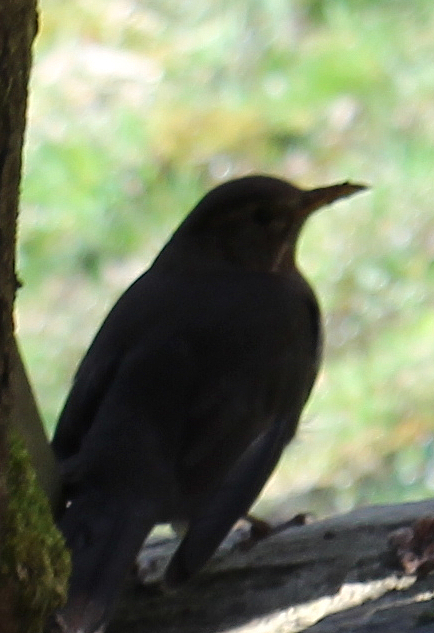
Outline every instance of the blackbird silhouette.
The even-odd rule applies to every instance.
[[[110,312],[81,363],[57,426],[52,444],[63,470],[65,503],[58,523],[72,552],[73,567],[67,604],[56,615],[56,628],[68,633],[104,632],[124,580],[146,536],[155,524],[182,521],[188,526],[185,534],[166,571],[165,583],[173,588],[185,582],[205,564],[236,521],[249,510],[277,463],[284,448],[292,438],[317,373],[321,352],[321,328],[319,308],[312,289],[296,268],[295,255],[296,240],[307,217],[318,208],[366,188],[349,182],[306,191],[277,178],[260,175],[229,181],[210,191],[184,220],[156,258],[152,266],[127,289]]]

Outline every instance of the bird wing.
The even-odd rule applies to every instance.
[[[274,469],[286,444],[287,432],[287,421],[273,424],[270,430],[256,438],[231,469],[223,483],[202,509],[189,526],[187,533],[171,560],[165,574],[165,582],[168,587],[173,588],[187,581],[204,565],[239,518],[246,514]]]
[[[316,303],[309,288],[297,274],[291,283],[275,275],[231,271],[227,274],[164,278],[147,273],[131,286],[110,313],[80,366],[53,440],[57,455],[68,463],[71,478],[79,476],[83,465],[102,470],[135,486],[144,478],[142,492],[147,494],[158,487],[158,471],[171,487],[170,497],[178,495],[187,508],[184,512],[190,516],[212,491],[216,491],[241,458],[256,446],[255,453],[271,442],[266,433],[281,423],[282,446],[291,439],[301,410],[315,378],[318,353],[318,317]],[[262,486],[273,466],[258,467]],[[161,459],[167,460],[161,469]],[[249,498],[258,495],[250,491]]]
[[[152,277],[145,273],[134,282],[118,301],[105,320],[77,370],[71,389],[59,418],[52,441],[52,445],[57,458],[62,461],[72,457],[78,453],[82,442],[92,425],[99,407],[118,371],[124,357],[132,343],[135,333],[139,334],[138,318],[142,317],[144,324],[146,320],[146,305],[144,301],[148,287],[151,295],[153,290]]]

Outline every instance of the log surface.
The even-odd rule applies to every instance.
[[[394,563],[388,547],[388,537],[391,531],[403,526],[408,526],[421,517],[434,514],[434,500],[398,505],[367,507],[300,527],[292,527],[259,541],[246,552],[233,544],[220,550],[205,570],[189,585],[176,593],[164,593],[157,581],[152,582],[152,574],[164,567],[176,544],[171,540],[156,544],[148,543],[139,557],[139,569],[148,582],[140,586],[136,580],[130,579],[115,618],[107,633],[248,633],[289,633],[301,631],[312,633],[397,633],[406,632],[425,633],[434,631],[434,573],[421,580],[403,573]]]

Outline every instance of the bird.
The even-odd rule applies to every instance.
[[[56,629],[66,633],[102,633],[111,619],[125,579],[145,538],[156,524],[183,522],[186,532],[167,567],[164,580],[167,587],[178,588],[203,567],[239,518],[246,515],[295,433],[301,413],[315,381],[321,357],[322,333],[320,310],[314,292],[296,266],[296,245],[300,230],[312,211],[367,188],[348,182],[307,190],[279,178],[258,174],[227,181],[208,192],[180,224],[147,271],[126,290],[108,314],[78,368],[51,443],[63,473],[64,503],[57,522],[72,553],[72,571],[67,602],[55,615]]]

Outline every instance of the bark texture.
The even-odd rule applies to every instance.
[[[0,633],[27,633],[41,629],[49,604],[44,595],[45,608],[35,607],[42,586],[34,587],[35,578],[47,578],[47,586],[57,585],[55,592],[62,593],[45,547],[46,535],[50,531],[50,539],[56,541],[57,560],[64,556],[60,536],[54,530],[46,501],[34,482],[34,474],[18,435],[11,449],[10,436],[11,428],[20,429],[26,444],[33,452],[39,438],[43,450],[47,455],[48,447],[14,340],[13,306],[18,283],[15,271],[16,232],[23,143],[26,119],[28,80],[30,72],[32,44],[37,31],[37,19],[36,0],[1,0],[0,5],[0,533],[1,560],[0,573]],[[29,529],[29,525],[34,525],[36,517],[39,521],[35,530]],[[26,616],[22,603],[24,599],[29,608]],[[20,550],[26,556],[18,560]],[[41,539],[34,540],[37,533]],[[39,545],[44,541],[44,549]]]
[[[15,272],[15,250],[19,184],[21,171],[21,154],[23,142],[27,101],[27,88],[31,63],[31,46],[37,30],[36,4],[34,0],[4,0],[0,5],[0,529],[4,518],[7,500],[6,479],[7,447],[6,436],[11,417],[12,407],[11,373],[13,342],[13,305],[17,284]],[[9,603],[7,596],[0,596],[0,615],[5,633],[13,630],[12,616],[6,613]]]
[[[147,582],[142,588],[131,578],[117,614],[107,633],[284,633],[307,631],[314,633],[428,633],[434,631],[434,573],[420,578],[404,572],[388,544],[391,531],[407,526],[428,515],[434,516],[434,500],[424,502],[363,508],[308,525],[286,529],[260,541],[248,552],[230,543],[217,553],[210,565],[183,590],[172,594],[163,593],[154,577],[160,575],[176,544],[170,540],[157,544],[147,544],[139,558],[139,569]]]

